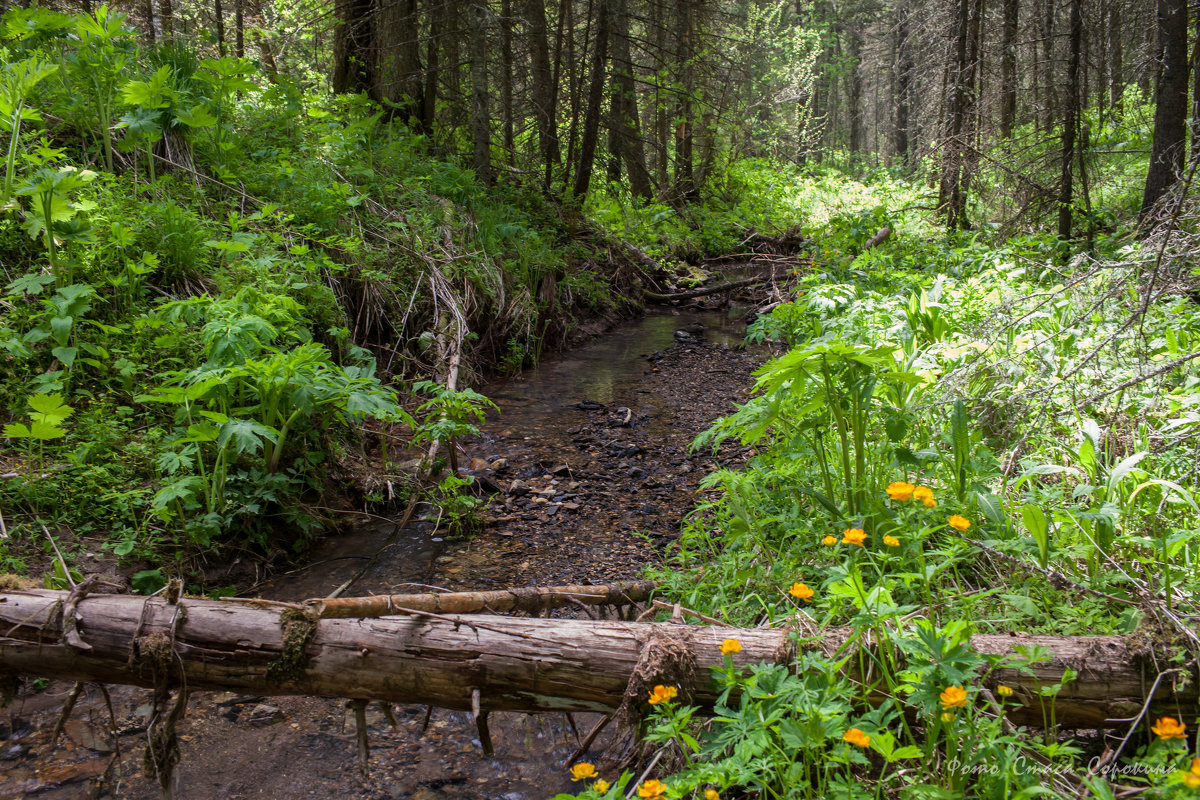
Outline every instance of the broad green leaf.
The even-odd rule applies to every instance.
[[[67,369],[71,369],[78,355],[78,348],[74,347],[60,347],[53,348],[51,352],[53,356],[59,360]]]
[[[180,110],[175,113],[175,117],[178,121],[187,126],[193,128],[203,128],[212,127],[216,125],[218,121],[217,117],[204,105],[198,104],[187,110]]]
[[[50,425],[58,425],[73,414],[73,409],[64,402],[63,397],[59,394],[48,394],[32,395],[26,400],[31,410],[30,416],[33,421],[40,421]]]
[[[39,295],[46,286],[55,282],[54,275],[36,273],[29,273],[14,280],[6,286],[6,292],[11,295]]]

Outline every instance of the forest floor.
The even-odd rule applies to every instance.
[[[415,581],[453,590],[607,582],[637,578],[643,565],[664,559],[683,519],[700,499],[699,480],[718,466],[740,467],[749,452],[729,443],[717,454],[687,451],[692,439],[747,394],[761,356],[691,336],[646,356],[642,376],[607,404],[586,397],[538,420],[535,434],[492,425],[466,449],[464,463],[477,467],[480,484],[500,490],[488,500],[482,529],[471,538],[443,543],[420,573],[391,580],[384,560],[353,585],[350,594],[388,593]],[[370,706],[371,776],[366,782],[359,776],[353,717],[340,699],[264,698],[197,692],[178,728],[182,758],[177,774],[178,797],[193,800],[253,798],[410,798],[414,800],[536,800],[570,788],[564,763],[599,716],[493,714],[490,723],[495,756],[483,757],[469,714],[436,709],[425,729],[425,707],[397,707],[394,731],[377,703]],[[120,753],[114,754],[111,717],[99,688],[88,685],[56,748],[48,740],[70,684],[56,682],[39,692],[24,691],[0,721],[0,798],[159,797],[160,792],[142,760],[151,693],[123,686],[110,688]],[[292,590],[263,591],[263,597],[296,593]],[[336,585],[339,576],[323,569],[322,576]]]

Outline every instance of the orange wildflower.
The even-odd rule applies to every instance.
[[[810,601],[815,594],[813,590],[805,584],[797,582],[793,584],[788,593],[794,597],[806,602]]]
[[[650,693],[650,696],[648,701],[650,705],[656,705],[667,702],[675,698],[678,694],[678,689],[673,686],[656,685]]]
[[[865,539],[865,533],[862,529],[852,528],[843,530],[843,537],[840,543],[859,546],[862,547]]]
[[[912,498],[916,487],[912,484],[904,481],[900,481],[889,484],[886,491],[890,498],[897,501],[906,501]]]
[[[723,641],[720,647],[720,651],[723,656],[734,654],[741,652],[742,647],[739,641],[735,639],[728,639]]]
[[[956,707],[966,707],[967,703],[967,692],[962,687],[954,686],[950,686],[940,693],[939,698],[943,709],[948,709]]]
[[[645,781],[638,789],[638,798],[660,798],[665,795],[666,787],[661,781],[655,779],[651,779]]]
[[[1171,717],[1163,717],[1158,719],[1156,724],[1151,727],[1152,732],[1161,739],[1165,740],[1186,738],[1186,724]]]
[[[864,748],[868,747],[871,740],[870,736],[866,734],[858,728],[850,728],[843,736],[843,740],[851,744]]]
[[[949,526],[957,530],[966,532],[971,526],[970,521],[958,514],[951,516],[948,520]]]
[[[599,777],[593,764],[585,762],[574,764],[570,770],[572,777],[572,781],[579,781]]]

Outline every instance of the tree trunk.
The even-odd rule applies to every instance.
[[[1019,32],[1019,0],[1003,0],[1003,17],[1000,68],[1001,72],[999,134],[1004,138],[1010,138],[1015,123],[1018,91],[1017,62],[1017,39]]]
[[[245,58],[244,41],[244,0],[234,0],[235,8],[235,57],[240,58]]]
[[[678,72],[678,87],[676,91],[675,124],[675,186],[678,200],[685,202],[694,198],[696,193],[693,156],[694,140],[693,117],[694,71],[692,62],[695,42],[694,17],[695,11],[694,0],[677,0],[676,13],[676,68]]]
[[[439,60],[441,49],[441,37],[445,28],[442,19],[443,11],[433,7],[430,11],[430,26],[429,37],[426,48],[426,58],[422,96],[422,105],[420,117],[420,129],[428,135],[433,132],[436,116],[436,106],[438,94],[439,70]]]
[[[385,4],[378,12],[376,69],[379,83],[377,94],[379,99],[389,101],[394,104],[388,112],[409,121],[419,120],[422,107],[422,80],[420,58],[420,20],[417,0],[399,0]]]
[[[375,83],[372,52],[373,36],[373,0],[337,0],[335,8],[338,21],[334,37],[333,66],[331,78],[331,87],[334,93],[355,93],[369,91]]]
[[[419,614],[381,619],[319,619],[290,608],[187,599],[177,601],[124,595],[72,596],[65,592],[38,590],[0,594],[0,621],[6,634],[0,646],[0,673],[80,681],[232,691],[249,694],[337,696],[470,709],[474,697],[482,711],[612,711],[627,697],[644,698],[655,683],[675,683],[685,701],[710,710],[718,694],[708,678],[712,667],[722,665],[721,641],[736,638],[743,649],[732,658],[740,668],[763,662],[789,664],[796,654],[794,632],[783,629],[743,629],[655,623]],[[1160,664],[1171,662],[1170,653],[1147,652],[1145,640],[1129,641],[1117,636],[1067,637],[1018,635],[976,635],[970,643],[981,655],[1013,656],[1017,647],[1045,647],[1051,658],[1031,665],[1032,675],[1012,669],[995,669],[987,681],[1014,687],[1017,707],[1008,715],[1014,722],[1041,725],[1043,721],[1039,688],[1060,682],[1065,668],[1076,670],[1079,678],[1063,687],[1054,704],[1058,724],[1067,727],[1100,727],[1137,715]],[[1199,698],[1194,667],[1186,675],[1159,681],[1149,714],[1187,709],[1190,724]],[[844,656],[854,647],[848,630],[834,629],[802,646]]]
[[[214,5],[214,13],[215,31],[217,40],[218,52],[221,57],[225,57],[225,38],[224,15],[222,0],[215,0]]]
[[[977,0],[958,0],[954,54],[948,86],[947,118],[938,207],[945,216],[948,228],[966,227],[966,194],[964,190],[964,161],[968,135],[966,123],[969,115],[972,66],[968,60],[971,19]]]
[[[174,13],[172,0],[159,0],[159,4],[158,13],[162,31],[165,37],[169,38],[173,36],[173,21]],[[92,5],[89,0],[88,6]]]
[[[850,20],[850,29],[847,34],[847,53],[849,61],[847,80],[847,95],[849,131],[849,149],[852,157],[864,153],[861,99],[862,90],[861,59],[863,40],[861,32],[858,28],[859,20]]]
[[[579,165],[575,177],[573,192],[576,201],[581,203],[588,192],[599,135],[601,110],[606,82],[605,75],[608,54],[609,0],[596,0],[596,32],[594,36],[588,96],[580,145]]]
[[[914,63],[909,31],[909,10],[900,8],[896,28],[896,86],[893,148],[897,161],[907,170],[909,159],[909,122],[912,82]]]
[[[1121,4],[1123,0],[1110,0],[1106,17],[1105,31],[1106,47],[1106,68],[1109,91],[1109,105],[1114,112],[1121,110],[1124,89],[1123,76],[1123,41],[1121,23]]]
[[[269,23],[260,0],[251,0],[253,13],[258,20],[258,25],[252,28],[251,37],[258,49],[264,70],[270,83],[278,83],[278,70],[274,55],[274,49],[270,37],[267,33]],[[165,9],[168,0],[163,0]]]
[[[503,132],[503,147],[509,164],[515,163],[515,137],[513,97],[514,70],[512,40],[512,0],[502,0],[500,21],[501,95],[501,112]]]
[[[537,129],[543,192],[549,193],[553,175],[553,168],[559,164],[561,159],[556,117],[556,101],[557,97],[550,60],[544,0],[525,0],[524,10],[531,64],[531,76],[533,91],[534,118]]]
[[[1156,11],[1158,34],[1158,69],[1155,91],[1156,105],[1152,149],[1139,218],[1143,223],[1148,220],[1157,202],[1175,182],[1182,169],[1185,155],[1188,63],[1187,54],[1188,35],[1187,16],[1187,0],[1157,0]]]
[[[490,184],[492,180],[490,151],[491,145],[489,96],[488,97],[486,31],[488,11],[484,0],[476,0],[469,9],[471,81],[472,96],[471,107],[471,124],[473,143],[473,165],[477,175],[484,184]]]
[[[630,50],[628,0],[611,0],[612,74],[612,112],[611,123],[616,143],[615,152],[623,162],[629,179],[631,194],[647,201],[653,196],[653,189],[647,165],[641,133],[633,66]]]
[[[1058,236],[1064,240],[1070,238],[1072,229],[1073,207],[1073,168],[1080,107],[1080,92],[1079,81],[1082,35],[1082,0],[1071,0],[1069,31],[1069,50],[1068,75],[1061,151],[1060,190],[1058,200]]]

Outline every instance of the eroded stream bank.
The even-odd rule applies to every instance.
[[[719,464],[710,453],[688,454],[690,439],[745,395],[756,356],[731,348],[741,337],[740,325],[716,314],[650,315],[513,380],[482,389],[503,408],[465,454],[483,484],[500,489],[487,506],[483,530],[469,540],[447,541],[426,523],[401,532],[350,588],[349,595],[411,590],[414,583],[461,590],[635,579],[644,563],[660,560],[696,498],[698,479]],[[179,731],[184,758],[177,771],[182,798],[300,797],[536,800],[570,788],[562,763],[576,748],[575,734],[563,716],[492,715],[493,758],[482,757],[469,714],[436,710],[423,736],[424,707],[397,708],[398,729],[392,731],[377,704],[370,708],[372,780],[364,784],[358,776],[353,726],[340,701],[315,698],[251,698],[203,693],[195,695]],[[89,689],[55,754],[47,746],[55,712],[69,686],[55,685],[46,693],[23,696],[10,710],[8,758],[0,762],[1,796],[158,798],[158,789],[141,771],[148,693],[125,688],[113,691],[122,756],[113,763],[107,711],[98,691]],[[265,585],[262,596],[289,599],[323,595],[360,571],[364,558],[389,539],[395,526],[382,522],[329,542],[315,554],[313,566]],[[720,455],[720,464],[738,465],[745,455],[732,447]],[[594,720],[579,714],[574,721],[582,736]],[[676,339],[675,330],[696,332]]]

